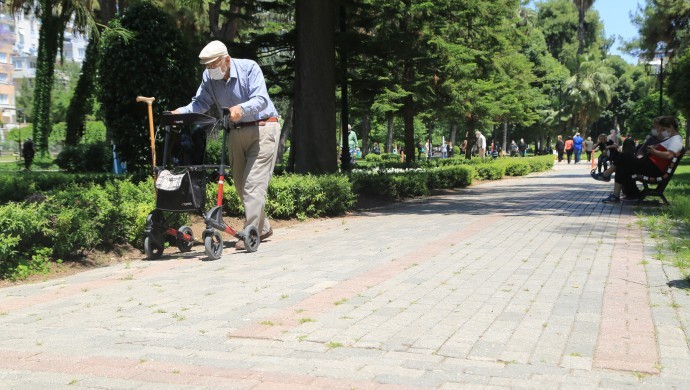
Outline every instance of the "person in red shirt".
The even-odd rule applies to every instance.
[[[594,179],[607,182],[611,180],[611,175],[615,172],[615,183],[613,193],[603,200],[604,203],[615,203],[620,201],[621,190],[626,196],[626,200],[635,200],[639,197],[640,191],[632,177],[635,174],[642,174],[646,176],[655,177],[661,176],[666,171],[672,160],[683,148],[683,140],[678,131],[678,122],[676,118],[671,116],[664,116],[657,119],[661,130],[660,137],[664,140],[658,144],[648,146],[648,154],[641,159],[632,154],[622,153],[617,156],[612,167],[600,174],[591,173]]]
[[[565,142],[565,150],[567,157],[568,165],[569,163],[570,165],[574,150],[574,146],[573,137],[569,136]]]

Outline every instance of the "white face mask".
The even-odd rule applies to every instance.
[[[665,130],[661,132],[661,134],[662,138],[666,139],[667,138],[671,135],[670,134],[668,131]]]
[[[222,71],[222,65],[217,66],[219,67],[208,69],[208,72],[211,79],[216,80],[220,80],[224,78],[225,74],[226,73]]]
[[[653,136],[657,136],[658,133],[656,129],[653,129],[652,128],[651,133]]]

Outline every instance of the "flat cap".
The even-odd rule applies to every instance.
[[[199,55],[200,64],[207,64],[213,62],[222,56],[228,55],[227,47],[220,41],[216,40],[207,44],[202,50]]]

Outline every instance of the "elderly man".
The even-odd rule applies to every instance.
[[[245,226],[255,226],[258,230],[262,241],[271,236],[273,232],[264,210],[268,185],[273,172],[281,128],[278,119],[278,114],[268,94],[262,71],[257,63],[251,60],[231,58],[225,45],[219,41],[213,41],[204,47],[199,55],[200,63],[206,67],[196,95],[188,105],[177,109],[172,113],[205,113],[214,104],[219,108],[228,108],[230,120],[236,124],[229,132],[228,143],[233,180],[238,194],[244,205],[246,218]],[[239,250],[245,249],[243,241],[239,240],[234,247]]]
[[[486,148],[487,142],[486,144],[486,139],[479,130],[475,132],[476,137],[476,141],[477,151],[480,158],[484,158],[485,156]]]

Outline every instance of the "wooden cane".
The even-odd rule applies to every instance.
[[[152,157],[154,176],[154,181],[155,179],[156,156],[155,147],[155,138],[153,117],[152,108],[152,104],[155,99],[154,97],[148,97],[138,96],[136,99],[137,102],[143,102],[147,103],[148,107],[149,128],[150,132],[150,140],[152,153]]]

